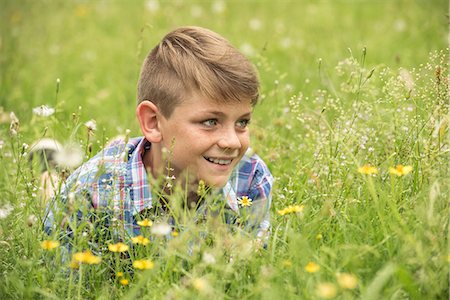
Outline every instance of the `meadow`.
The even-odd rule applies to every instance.
[[[235,0],[191,1],[124,1],[0,0],[0,299],[133,299],[137,298],[166,299],[448,299],[450,254],[449,225],[448,2],[440,0],[239,1]],[[248,56],[258,69],[261,82],[261,96],[252,120],[252,149],[265,160],[275,178],[271,212],[272,231],[265,249],[238,229],[231,230],[213,218],[197,225],[189,217],[191,212],[173,207],[183,228],[167,239],[158,235],[155,225],[144,228],[144,238],[116,244],[107,232],[93,244],[91,239],[99,231],[89,223],[79,224],[72,241],[75,262],[67,259],[64,244],[57,232],[47,235],[42,227],[47,201],[44,190],[40,189],[40,171],[35,162],[30,165],[29,152],[34,142],[43,138],[57,139],[67,149],[78,149],[84,162],[100,150],[114,135],[140,136],[138,124],[135,119],[136,85],[141,64],[150,49],[169,31],[180,25],[198,25],[217,31]],[[183,191],[173,194],[174,206],[183,201]]]

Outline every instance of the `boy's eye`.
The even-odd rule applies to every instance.
[[[243,119],[238,121],[237,120],[236,126],[242,129],[243,129],[247,127],[249,125],[250,121],[249,119]]]
[[[201,122],[204,126],[209,127],[213,127],[217,125],[218,121],[215,119],[210,119],[206,120],[202,122]]]

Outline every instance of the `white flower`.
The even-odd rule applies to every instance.
[[[4,219],[12,212],[13,208],[10,204],[7,204],[1,208],[0,209],[0,219]]]
[[[202,261],[206,264],[211,265],[216,263],[216,261],[215,257],[211,254],[207,252],[204,252],[202,257]]]
[[[145,5],[146,9],[151,12],[155,12],[159,10],[160,6],[159,2],[156,0],[148,0]]]
[[[216,0],[212,5],[212,11],[217,14],[224,12],[225,8],[225,2],[220,0]]]
[[[91,131],[92,132],[97,130],[96,123],[96,121],[92,119],[83,124],[87,127],[88,131]]]
[[[260,19],[254,18],[249,21],[249,25],[250,29],[251,29],[255,31],[257,31],[261,29],[262,27],[262,23]]]
[[[240,47],[241,52],[245,55],[249,56],[253,56],[255,54],[255,50],[251,44],[247,43],[243,43]]]
[[[151,233],[158,236],[163,236],[167,235],[172,231],[171,226],[166,223],[156,223],[158,224],[154,224],[151,228]]]
[[[55,109],[50,107],[46,105],[42,105],[35,108],[33,108],[33,113],[38,116],[43,117],[48,117],[54,114],[55,110]]]
[[[55,156],[55,160],[58,165],[65,168],[72,169],[77,167],[82,163],[83,159],[83,153],[81,149],[78,145],[74,144],[64,146],[61,151],[57,152]]]

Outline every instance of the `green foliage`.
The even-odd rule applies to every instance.
[[[389,298],[436,299],[449,297],[448,280],[449,249],[448,238],[449,147],[447,18],[446,1],[145,1],[5,1],[1,2],[0,70],[0,272],[0,298],[98,298],[215,299],[276,299],[355,298],[372,299]],[[249,56],[259,70],[262,84],[261,99],[252,121],[252,147],[267,163],[276,178],[273,194],[272,230],[267,249],[263,249],[237,228],[231,231],[217,218],[210,218],[199,224],[193,222],[183,203],[183,190],[175,194],[173,212],[185,229],[170,239],[154,236],[149,230],[143,232],[151,241],[145,246],[125,241],[131,247],[125,254],[113,253],[107,250],[113,239],[105,228],[86,222],[74,227],[74,251],[90,249],[103,260],[98,264],[69,269],[70,257],[62,247],[47,251],[41,248],[42,240],[57,238],[43,232],[44,191],[40,190],[40,169],[28,161],[29,145],[43,137],[55,138],[65,145],[78,145],[85,161],[116,135],[135,136],[140,134],[134,117],[136,84],[142,59],[166,32],[186,23],[204,26],[219,32]],[[57,109],[53,115],[44,117],[33,114],[32,109],[44,104]],[[132,261],[148,258],[155,264],[151,270],[136,270]],[[412,172],[403,176],[392,175],[389,170],[399,164],[412,167]],[[369,164],[377,168],[378,174],[361,174],[357,168]],[[300,211],[281,215],[277,212],[291,205],[304,206]],[[340,278],[343,273],[358,281],[350,289]],[[308,272],[305,268],[312,261],[321,268],[316,272]],[[96,131],[85,126],[90,119],[96,120]],[[19,122],[12,125],[10,112],[14,112]],[[122,278],[129,279],[129,286],[119,284]],[[95,248],[91,243],[93,235],[97,240]],[[97,225],[105,221],[98,215]]]

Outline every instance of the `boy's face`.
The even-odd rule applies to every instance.
[[[218,103],[201,96],[194,94],[176,107],[168,119],[160,115],[159,122],[163,146],[170,150],[169,161],[170,167],[174,169],[174,174],[177,178],[185,171],[197,181],[204,180],[208,185],[216,187],[224,187],[233,169],[243,156],[249,146],[249,131],[248,124],[251,118],[252,108],[250,100],[246,101],[226,103]]]

